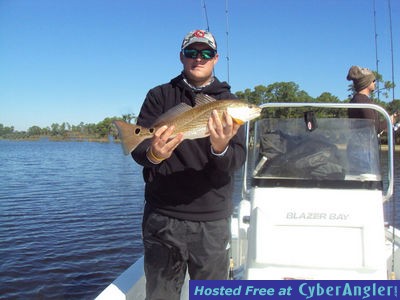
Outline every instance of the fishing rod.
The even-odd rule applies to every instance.
[[[392,198],[392,229],[393,227],[392,234],[392,260],[391,275],[391,279],[395,279],[395,236],[396,238],[395,229],[395,219],[396,215],[395,210],[396,208],[395,199]],[[388,0],[389,22],[390,33],[391,53],[391,73],[393,86],[392,87],[392,101],[394,101],[395,97],[394,86],[395,88],[394,79],[394,68],[393,47],[393,43],[392,22],[391,6],[391,2],[392,1]],[[395,189],[394,184],[393,189],[393,195],[395,191],[394,189]],[[398,129],[393,127],[394,131]],[[393,142],[395,146],[395,138]]]
[[[378,45],[377,41],[378,37],[376,23],[376,11],[375,0],[373,0],[373,8],[374,24],[375,48],[376,66],[376,71],[379,75],[379,67],[378,50]],[[378,102],[380,99],[380,93],[379,84],[379,80],[376,81],[376,86],[377,96]]]
[[[228,13],[228,0],[226,0],[225,5],[226,24],[226,44],[227,48],[226,52],[227,66],[227,81],[229,84],[230,80],[230,73],[229,64],[230,60],[229,51],[229,30]]]
[[[228,8],[228,0],[226,0],[225,3],[225,7],[226,27],[226,46],[227,50],[226,50],[227,70],[227,81],[229,84],[230,80],[230,63],[229,44],[229,27]],[[203,0],[201,1],[205,17],[206,21],[206,26],[207,24],[206,30],[209,31],[210,31],[210,29],[208,15],[206,4],[206,2],[207,1]]]
[[[395,97],[395,93],[394,89],[395,85],[394,80],[394,62],[393,45],[393,41],[392,22],[391,5],[391,1],[389,0],[388,1],[389,17],[390,33],[391,51],[391,63],[392,75],[391,73],[393,86],[392,89],[392,101],[394,101]]]
[[[203,0],[202,3],[203,3],[203,7],[205,15],[206,21],[206,25],[207,25],[206,29],[209,33],[210,30],[208,17],[206,5],[205,0]]]
[[[208,17],[207,9],[205,0],[202,0],[202,6],[203,8],[206,21],[206,31],[210,32],[210,29]],[[213,74],[215,77],[215,69],[213,69]]]

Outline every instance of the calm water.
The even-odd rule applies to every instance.
[[[123,155],[119,145],[111,143],[59,142],[24,142],[0,141],[0,299],[92,299],[142,254],[141,234],[140,230],[143,205],[143,184],[140,167],[133,162],[131,158]],[[399,153],[395,161],[400,161]],[[391,213],[390,206],[386,212]],[[240,177],[237,181],[239,187]]]
[[[123,155],[119,145],[111,143],[47,142],[14,142],[0,141],[0,299],[92,299],[117,276],[141,255],[140,227],[143,204],[143,186],[140,169],[130,158]]]

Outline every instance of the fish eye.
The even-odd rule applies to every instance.
[[[138,135],[140,134],[141,130],[140,128],[136,128],[135,130],[135,134]]]

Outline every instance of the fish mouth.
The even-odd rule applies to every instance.
[[[260,107],[256,107],[258,108],[253,112],[252,111],[251,116],[253,116],[255,118],[260,116],[261,114],[262,109]]]
[[[242,125],[247,121],[253,120],[261,115],[261,109],[253,112],[250,112],[247,117],[243,118],[245,119],[243,120],[239,118],[232,117],[232,121],[237,124]]]

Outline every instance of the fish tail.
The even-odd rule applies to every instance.
[[[116,127],[118,131],[119,138],[121,139],[122,147],[125,155],[127,155],[131,153],[142,141],[149,137],[150,136],[144,136],[139,134],[146,129],[140,126],[127,123],[123,121],[119,120],[116,120],[112,122]]]

